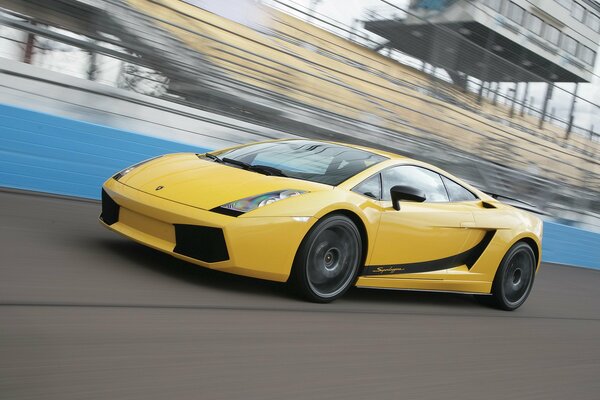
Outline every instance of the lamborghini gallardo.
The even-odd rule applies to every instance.
[[[329,302],[340,297],[352,286],[360,287],[460,292],[474,294],[484,303],[506,310],[514,310],[523,304],[530,293],[541,258],[542,221],[533,214],[499,201],[446,172],[429,164],[387,152],[347,144],[299,139],[255,143],[202,154],[190,153],[168,154],[125,168],[103,184],[101,223],[110,229],[145,245],[200,266],[246,276],[288,283],[306,299],[316,302]]]

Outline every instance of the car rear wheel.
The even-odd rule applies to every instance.
[[[480,296],[479,299],[482,303],[504,310],[511,311],[516,309],[524,303],[528,296],[532,288],[535,274],[536,260],[534,252],[529,245],[523,242],[519,242],[509,249],[502,261],[496,273],[492,286],[492,291],[491,296]]]
[[[292,283],[301,295],[310,301],[324,303],[331,302],[345,293],[355,281],[362,258],[362,244],[360,234],[355,224],[348,218],[342,215],[332,215],[321,220],[311,229],[303,241],[297,253],[292,272]]]

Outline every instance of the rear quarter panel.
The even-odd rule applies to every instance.
[[[537,267],[539,267],[541,256],[541,246],[543,227],[542,220],[530,213],[499,202],[494,202],[495,209],[489,209],[476,212],[474,216],[477,229],[496,229],[496,234],[486,250],[472,268],[469,279],[493,280],[497,269],[510,247],[520,241],[525,241],[532,246],[537,257]]]

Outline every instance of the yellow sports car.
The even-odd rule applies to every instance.
[[[434,166],[397,155],[364,147],[312,140],[282,140],[251,144],[203,154],[188,153],[164,155],[132,166],[116,174],[103,185],[101,222],[110,229],[148,246],[204,267],[252,277],[290,283],[307,299],[317,302],[329,302],[341,296],[353,285],[360,287],[444,291],[479,294],[482,301],[505,310],[513,310],[523,304],[530,292],[541,257],[542,221],[531,214],[503,203]]]

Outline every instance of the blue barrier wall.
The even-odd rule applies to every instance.
[[[552,222],[544,222],[544,227],[542,257],[543,261],[569,265],[600,269],[600,234]]]
[[[96,199],[100,197],[100,185],[116,172],[139,161],[164,153],[194,151],[204,153],[207,149],[84,122],[4,105],[0,105],[0,186]],[[546,221],[544,225],[543,261],[600,269],[600,234]]]
[[[116,172],[130,165],[159,154],[190,151],[203,152],[207,149],[107,127],[4,105],[0,105],[0,186],[98,199],[100,195],[101,184]]]

